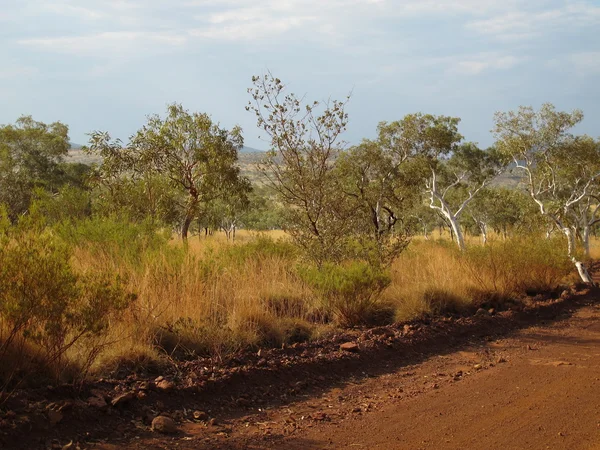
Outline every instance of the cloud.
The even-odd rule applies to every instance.
[[[451,64],[448,72],[466,75],[478,75],[486,71],[501,70],[507,70],[513,68],[523,60],[511,55],[501,55],[488,53],[474,56]]]
[[[19,40],[18,43],[25,46],[62,53],[81,54],[93,54],[99,52],[111,52],[119,54],[134,50],[140,45],[144,45],[150,50],[152,45],[159,44],[165,44],[169,46],[179,46],[184,44],[187,40],[187,36],[168,32],[151,32],[124,31],[120,32],[105,32],[96,34],[80,36],[68,36],[52,38],[36,38]]]
[[[535,11],[519,10],[514,10],[495,16],[466,23],[466,28],[481,34],[490,36],[500,40],[509,41],[525,39],[544,35],[551,31],[577,29],[590,26],[600,25],[600,6],[584,3],[574,3],[568,2],[560,8],[544,9]]]
[[[570,62],[574,67],[577,73],[581,75],[596,75],[600,74],[600,51],[590,51],[588,52],[579,52],[572,54],[569,58]]]
[[[39,71],[37,68],[18,64],[4,64],[0,69],[0,79],[24,78],[35,76]]]

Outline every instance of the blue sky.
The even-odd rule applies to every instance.
[[[245,110],[252,75],[264,73],[267,69],[284,81],[292,91],[312,99],[342,98],[352,90],[349,128],[344,139],[353,144],[365,137],[374,137],[377,122],[396,120],[413,111],[462,117],[460,130],[466,138],[490,146],[493,111],[552,102],[560,109],[582,108],[586,118],[576,131],[600,137],[600,0],[535,0],[183,0],[2,0],[0,11],[0,123],[11,123],[24,113],[43,121],[61,120],[70,126],[72,141],[86,143],[86,133],[97,129],[125,140],[143,124],[148,113],[163,113],[167,103],[179,102],[192,111],[207,112],[224,126],[242,125],[248,146],[265,149],[269,146],[260,140],[253,116]]]

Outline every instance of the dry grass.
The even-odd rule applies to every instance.
[[[332,317],[317,294],[298,276],[297,259],[286,240],[273,241],[284,237],[282,232],[262,233],[272,240],[264,241],[257,233],[239,232],[235,243],[228,242],[221,233],[214,236],[190,238],[185,251],[180,241],[174,239],[159,251],[148,252],[135,262],[98,247],[78,246],[73,257],[73,265],[80,271],[109,271],[124,276],[129,290],[139,294],[136,303],[112,323],[103,343],[104,350],[94,367],[96,373],[158,370],[170,358],[194,358],[201,354],[218,360],[243,348],[273,347],[307,340],[331,331],[335,325],[328,322]],[[391,268],[391,283],[381,296],[381,303],[395,310],[395,320],[402,321],[429,314],[456,312],[493,298],[504,302],[537,283],[536,288],[549,287],[560,282],[571,268],[564,266],[561,257],[548,258],[548,253],[557,254],[550,246],[533,247],[527,242],[494,243],[486,250],[478,251],[478,238],[470,238],[472,252],[462,256],[448,239],[436,241],[416,238]],[[86,352],[75,347],[68,355],[76,363]],[[593,241],[593,251],[600,254],[600,242]]]

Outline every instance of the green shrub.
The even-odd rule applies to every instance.
[[[463,260],[465,266],[481,291],[493,292],[503,298],[510,298],[538,292],[545,292],[553,289],[563,281],[573,270],[573,266],[566,255],[562,244],[553,239],[521,239],[515,238],[507,241],[494,242],[486,246],[472,246],[467,252]]]
[[[308,266],[300,267],[298,272],[303,281],[317,292],[326,308],[332,311],[337,322],[343,326],[351,326],[371,324],[383,305],[378,301],[381,294],[391,281],[389,275],[380,269],[363,262],[356,261],[341,265],[325,264],[321,267]]]
[[[118,259],[137,266],[158,254],[182,260],[183,250],[167,245],[171,236],[170,231],[166,230],[161,231],[150,221],[135,223],[123,218],[112,216],[108,217],[94,216],[83,220],[75,221],[64,221],[58,224],[54,228],[57,234],[66,241],[73,245],[87,250],[93,255],[105,255],[114,259]]]
[[[2,359],[11,352],[10,347],[17,342],[28,343],[39,350],[39,359],[55,369],[57,379],[71,363],[65,357],[66,352],[80,342],[103,335],[115,314],[127,307],[135,297],[126,291],[120,279],[103,273],[81,275],[75,272],[70,265],[71,252],[70,247],[48,229],[33,226],[32,218],[27,218],[27,228],[21,223],[14,226],[7,226],[4,220],[0,219],[2,231],[0,246],[0,355]],[[97,348],[92,346],[83,371],[88,369]],[[0,383],[7,384],[5,378]],[[20,364],[16,361],[15,368]]]

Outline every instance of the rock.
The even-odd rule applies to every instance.
[[[108,406],[107,403],[103,397],[93,396],[95,397],[92,397],[88,398],[87,403],[89,406],[99,408],[104,408]]]
[[[63,418],[63,414],[59,411],[55,410],[50,410],[46,413],[48,414],[48,418],[51,424],[54,425],[58,424]]]
[[[212,426],[217,426],[218,424],[218,420],[216,418],[212,418],[211,420],[210,418],[209,425]]]
[[[154,384],[147,381],[144,381],[139,384],[138,389],[142,391],[147,391],[152,389],[153,385]]]
[[[136,398],[136,394],[133,392],[127,392],[129,393],[122,394],[115,397],[111,400],[111,405],[115,407],[126,404],[135,398]]]
[[[155,379],[155,383],[158,383],[164,380],[164,377],[163,376],[159,376]]]
[[[156,385],[157,388],[166,392],[173,390],[175,388],[175,384],[172,382],[164,379],[159,382]]]
[[[208,419],[209,418],[207,413],[203,411],[194,411],[193,414],[194,419],[200,421],[207,421]]]
[[[495,308],[490,308],[488,311],[488,312],[490,315],[494,315],[495,313]]]
[[[563,290],[561,294],[560,293],[560,298],[564,300],[565,299],[569,298],[571,294],[570,290]]]
[[[359,348],[357,344],[352,342],[347,342],[340,345],[340,350],[348,352],[358,352],[359,350]]]
[[[507,360],[503,357],[499,357],[497,360],[497,362],[498,364],[507,362]]]
[[[488,311],[482,308],[480,308],[476,311],[475,315],[478,316],[488,316],[491,314]]]
[[[165,434],[173,434],[178,431],[177,426],[174,420],[168,417],[164,416],[158,416],[153,419],[152,424],[152,430]]]
[[[475,370],[480,370],[482,369],[482,365],[480,364],[475,364],[474,367]]]

